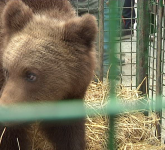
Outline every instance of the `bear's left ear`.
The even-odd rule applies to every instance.
[[[96,19],[93,15],[87,14],[80,17],[76,17],[72,19],[65,23],[64,28],[64,41],[72,42],[77,43],[81,43],[89,47],[90,47],[95,40],[97,32],[97,28]]]
[[[11,34],[21,30],[29,21],[32,18],[33,14],[32,10],[20,0],[12,0],[8,2],[4,9],[2,16],[2,20],[3,26],[5,30],[8,34]]]

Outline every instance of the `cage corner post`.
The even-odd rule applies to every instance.
[[[156,61],[156,113],[157,115],[160,119],[159,123],[156,125],[157,135],[158,139],[161,139],[161,132],[162,116],[162,108],[161,110],[162,104],[162,72],[161,68],[162,58],[161,60],[162,56],[162,20],[163,4],[163,0],[159,0],[158,7],[157,24],[158,24],[157,27],[157,35],[158,33],[157,40],[157,44]]]
[[[102,81],[103,81],[103,65],[104,49],[104,0],[99,0],[99,23],[98,21],[99,25],[98,31],[99,41],[98,39],[99,47],[99,80]]]
[[[146,84],[148,84],[148,57],[149,39],[149,4],[149,0],[138,0],[137,5],[137,11],[138,9],[137,18],[137,40],[136,63],[136,86],[137,88],[146,77],[146,81],[141,85],[139,90],[142,91],[143,94],[147,94],[148,93],[148,89],[146,89]],[[148,85],[147,86],[148,88]]]

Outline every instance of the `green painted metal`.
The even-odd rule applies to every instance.
[[[84,103],[81,101],[69,101],[52,102],[38,103],[32,103],[20,104],[8,106],[1,106],[0,109],[0,122],[29,122],[39,120],[46,120],[44,121],[53,120],[76,119],[86,117],[86,115],[93,116],[97,115],[98,113],[101,115],[106,115],[108,114],[113,116],[118,114],[137,111],[137,110],[141,111],[146,110],[151,110],[151,106],[148,103],[144,104],[140,102],[135,105],[125,105],[116,101],[116,99],[109,98],[107,105],[103,108],[93,107],[93,109],[84,106]],[[161,104],[163,105],[155,105],[155,107],[157,111],[163,109],[161,108],[165,108],[165,102]],[[97,109],[97,114],[96,112]]]
[[[109,81],[111,86],[109,96],[110,97],[112,98],[112,103],[115,103],[116,101],[116,90],[115,92],[116,86],[115,79],[117,75],[117,62],[115,53],[117,52],[116,46],[115,43],[115,39],[117,32],[117,27],[119,20],[116,20],[116,17],[119,17],[115,14],[118,14],[117,1],[115,0],[111,0],[109,4],[109,39],[109,63],[111,66],[109,76]],[[109,138],[108,149],[111,150],[115,150],[115,140],[114,142],[115,136],[115,131],[114,127],[115,123],[115,117],[112,113],[110,116],[109,123],[109,129],[110,127],[109,134]],[[118,27],[119,29],[119,26]]]

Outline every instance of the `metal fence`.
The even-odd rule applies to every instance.
[[[160,105],[164,101],[165,83],[164,85],[165,80],[164,75],[165,71],[163,70],[165,69],[164,66],[165,60],[164,56],[165,48],[164,42],[165,36],[165,25],[164,6],[164,2],[163,0],[161,1],[152,0],[151,2],[150,0],[150,26],[149,45],[149,57],[148,61],[149,61],[148,65],[149,93],[152,102]],[[158,133],[159,131],[159,136],[161,136],[163,141],[164,141],[164,135],[165,131],[163,130],[164,126],[164,109],[160,110],[162,111],[157,112],[158,116],[163,119],[159,122],[162,124],[162,128],[159,127],[157,127]]]
[[[129,6],[125,5],[126,3],[122,0],[115,1],[111,0],[109,2],[102,0],[97,1],[98,7],[98,11],[95,15],[97,14],[99,29],[99,34],[97,42],[97,48],[99,55],[98,59],[99,63],[99,71],[98,75],[101,81],[106,77],[106,73],[110,67],[110,79],[117,79],[117,84],[123,84],[128,87],[135,89],[143,81],[142,85],[140,86],[140,90],[151,100],[152,106],[152,110],[155,111],[155,103],[157,107],[158,106],[162,105],[162,101],[164,98],[164,79],[165,81],[164,72],[164,60],[165,44],[164,40],[165,38],[165,29],[164,0],[138,0],[134,6],[134,1],[130,1],[131,5]],[[122,41],[123,33],[123,23],[127,22],[127,20],[130,20],[131,33],[131,37]],[[161,109],[160,111],[157,111],[157,115],[161,118],[160,124],[164,121],[164,116]],[[123,11],[130,11],[129,17],[123,19]],[[158,125],[157,128],[158,136],[161,137],[161,132],[163,136],[163,134],[160,127],[161,125]]]

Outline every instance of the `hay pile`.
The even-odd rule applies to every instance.
[[[91,118],[88,116],[87,115],[86,124],[86,132],[87,150],[103,150],[107,149],[108,134],[108,116],[101,116],[101,115],[97,113],[97,109],[96,112],[96,116],[98,117]],[[88,92],[86,94],[85,101],[86,107],[88,107],[92,109],[100,108],[104,108],[104,107],[106,104],[106,98],[109,90],[108,84],[102,84],[101,82],[95,83],[97,82],[92,82],[88,88]]]
[[[137,150],[135,149],[139,150],[139,148],[144,150],[148,150],[152,148],[152,149],[156,150],[160,150],[162,147],[160,146],[160,142],[156,137],[154,133],[155,129],[156,122],[158,122],[158,120],[155,114],[154,113],[150,114],[150,116],[149,117],[144,115],[142,112],[138,112],[136,113],[127,113],[123,115],[119,115],[116,122],[116,133],[117,131],[116,139],[116,143],[118,147],[119,150],[128,150],[130,149]],[[144,147],[142,148],[139,147]]]
[[[142,112],[134,111],[136,112],[120,114],[116,117],[116,124],[115,128],[116,132],[115,139],[116,145],[118,150],[161,150],[165,149],[165,146],[161,146],[160,142],[155,135],[156,124],[159,122],[159,118],[157,118],[156,114],[152,112],[150,112],[149,116],[145,116]],[[87,143],[87,150],[108,150],[106,142],[108,141],[108,135],[107,133],[109,129],[108,126],[108,117],[106,116],[102,116],[98,113],[96,118],[87,118],[86,128],[87,134],[86,133]],[[106,100],[107,94],[109,89],[108,84],[102,84],[101,82],[95,83],[97,82],[93,82],[90,86],[87,93],[86,98],[85,97],[87,107],[93,108],[93,105],[97,105],[97,108],[102,108],[107,104]],[[122,85],[119,85],[116,90],[117,96],[121,102],[127,104],[132,105],[136,105],[137,102],[142,100],[145,97],[141,96],[141,92],[137,90],[131,90],[127,88]]]

